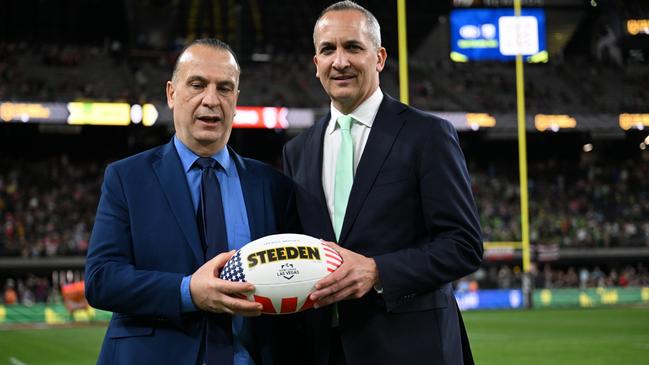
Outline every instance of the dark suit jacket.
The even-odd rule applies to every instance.
[[[202,341],[207,317],[219,326],[210,326],[212,331],[220,332],[225,342],[212,344],[225,356],[223,364],[232,363],[231,322],[229,315],[217,315],[198,312],[187,314],[181,313],[180,284],[183,277],[192,273],[206,261],[201,246],[194,210],[184,172],[173,142],[111,164],[107,167],[87,258],[85,278],[87,300],[94,307],[114,312],[106,333],[98,364],[196,364]],[[294,188],[289,179],[262,163],[241,157],[230,150],[239,174],[253,240],[266,235],[287,231],[295,231],[296,215],[294,205]],[[252,320],[253,334],[260,346],[249,349],[258,364],[268,364],[275,354],[271,352],[276,340],[273,317],[260,317]]]
[[[482,237],[464,158],[453,126],[448,122],[400,103],[385,94],[377,114],[356,172],[339,241],[343,247],[375,259],[384,291],[381,296],[373,290],[360,299],[339,302],[340,335],[348,364],[453,364],[472,363],[470,350],[450,283],[476,270],[482,261]],[[284,152],[284,170],[298,185],[297,200],[299,216],[306,234],[336,241],[326,204],[322,184],[322,158],[324,132],[329,119],[329,114],[286,145]],[[331,316],[330,307],[305,313],[308,338],[314,364],[326,364]]]

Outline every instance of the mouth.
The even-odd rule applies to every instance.
[[[205,123],[212,124],[218,123],[222,121],[222,117],[221,116],[211,115],[200,115],[195,118],[198,120]]]
[[[331,77],[331,79],[335,81],[347,81],[352,79],[356,77],[355,75],[336,75]]]

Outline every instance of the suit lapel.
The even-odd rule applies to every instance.
[[[251,241],[263,236],[265,232],[264,203],[266,199],[264,190],[260,178],[254,175],[245,163],[245,161],[228,146],[230,155],[236,166],[239,175],[240,183],[248,217]]]
[[[309,141],[307,141],[304,155],[306,160],[307,172],[306,174],[307,180],[306,186],[309,192],[318,199],[318,203],[322,210],[323,220],[322,238],[335,241],[335,235],[330,215],[328,210],[323,188],[322,179],[323,149],[324,137],[328,123],[331,117],[329,112],[325,117],[321,118],[315,125]]]
[[[361,159],[357,168],[341,232],[340,242],[344,242],[351,229],[370,190],[384,162],[388,155],[399,132],[405,120],[397,114],[405,110],[405,106],[397,102],[384,93],[384,98],[380,106],[373,124],[364,150]]]
[[[161,148],[159,155],[160,159],[153,162],[152,166],[158,178],[161,187],[168,201],[170,207],[185,237],[187,242],[199,263],[203,263],[205,259],[202,249],[192,201],[183,168],[172,141]]]

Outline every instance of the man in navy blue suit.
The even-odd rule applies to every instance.
[[[482,237],[466,166],[455,129],[449,122],[400,103],[381,91],[378,74],[383,70],[387,55],[381,44],[379,23],[369,11],[349,0],[332,5],[323,11],[315,26],[314,35],[316,74],[331,100],[330,113],[284,147],[284,170],[298,184],[297,201],[300,220],[306,234],[337,242],[329,244],[340,252],[344,261],[340,268],[316,284],[316,291],[310,295],[317,310],[305,313],[310,364],[374,364],[472,364],[473,360],[466,334],[451,286],[452,282],[476,270],[482,261]]]
[[[166,90],[168,105],[172,109],[176,134],[169,143],[114,163],[107,167],[86,263],[86,293],[89,303],[94,307],[114,312],[106,333],[98,364],[223,364],[250,365],[290,363],[290,359],[282,359],[280,348],[284,322],[279,323],[268,317],[259,317],[262,305],[244,298],[254,287],[250,284],[219,280],[219,272],[234,251],[247,242],[266,235],[298,229],[293,186],[290,180],[267,165],[240,156],[227,146],[236,109],[240,69],[234,54],[227,44],[214,39],[202,39],[193,42],[181,52]]]

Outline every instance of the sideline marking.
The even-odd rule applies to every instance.
[[[12,365],[27,365],[27,364],[21,361],[14,357],[10,357],[9,360]]]

